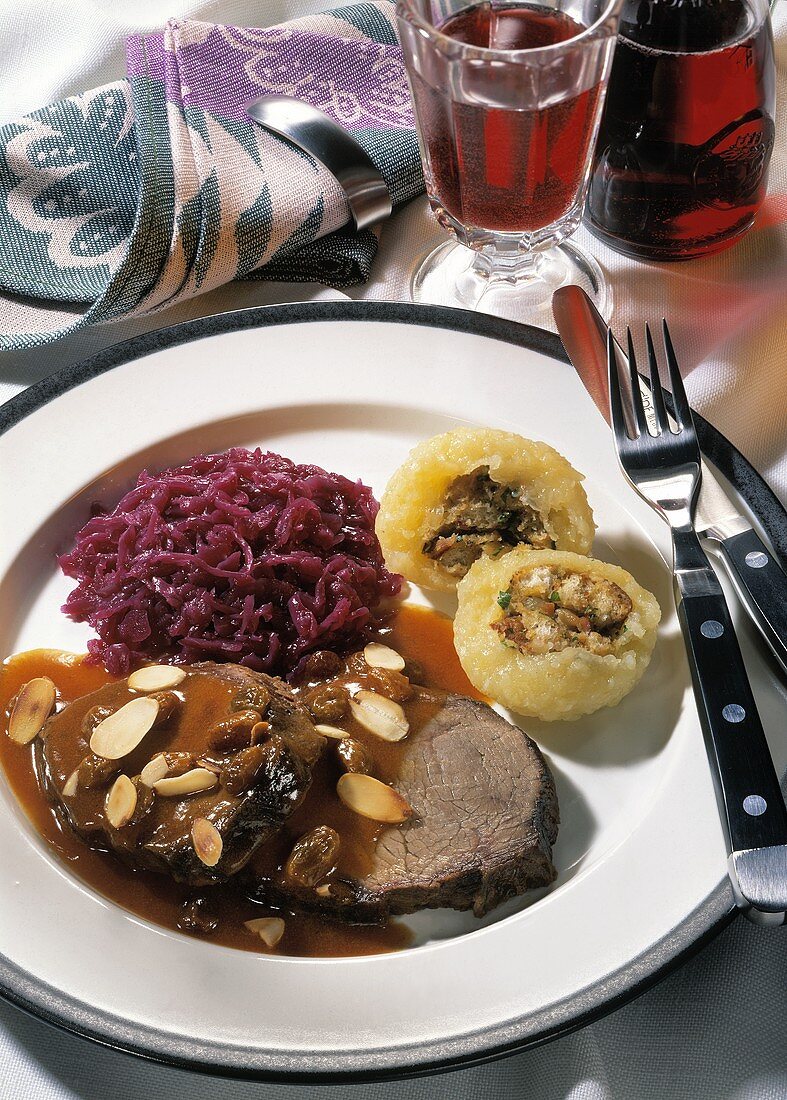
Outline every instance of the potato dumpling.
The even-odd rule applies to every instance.
[[[382,497],[376,528],[388,567],[425,588],[453,590],[472,564],[483,556],[498,557],[518,545],[586,553],[590,550],[595,530],[592,514],[581,482],[583,478],[562,455],[543,442],[535,442],[509,432],[483,428],[461,428],[419,443],[391,478]]]
[[[661,614],[657,600],[620,567],[572,553],[518,548],[499,559],[479,558],[458,586],[458,608],[454,622],[454,642],[462,666],[474,686],[496,701],[524,715],[546,720],[571,720],[617,703],[636,685],[649,663]]]

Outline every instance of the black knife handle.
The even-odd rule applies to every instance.
[[[783,668],[787,673],[787,575],[773,554],[762,542],[754,530],[750,529],[719,541],[719,545],[738,596],[759,628],[764,638]]]
[[[787,844],[787,812],[725,598],[714,578],[717,591],[694,594],[684,593],[678,604],[679,618],[684,635],[699,715],[731,852]]]

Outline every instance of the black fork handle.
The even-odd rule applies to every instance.
[[[753,920],[766,923],[778,923],[787,917],[787,811],[724,594],[711,566],[676,573],[676,600],[690,667],[694,692],[730,854],[730,874],[741,906]],[[757,874],[750,872],[755,863]]]

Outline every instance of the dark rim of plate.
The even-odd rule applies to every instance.
[[[183,1035],[170,1035],[107,1014],[42,983],[0,954],[0,995],[15,1006],[56,1027],[114,1049],[191,1071],[249,1079],[313,1084],[415,1077],[489,1062],[570,1033],[622,1006],[668,975],[715,937],[735,916],[728,893],[722,888],[703,902],[682,925],[613,975],[601,990],[581,991],[566,1003],[556,1006],[543,1026],[535,1031],[529,1018],[482,1030],[451,1040],[325,1055],[315,1053],[308,1059],[282,1051],[269,1053],[223,1045],[207,1046]],[[544,330],[462,310],[388,302],[331,301],[250,308],[198,319],[151,332],[112,346],[84,361],[64,368],[27,389],[0,407],[0,435],[62,394],[115,367],[175,345],[231,331],[277,325],[332,321],[368,321],[422,325],[473,334],[527,348],[568,364],[569,360],[557,335]],[[787,514],[772,490],[742,454],[706,420],[694,414],[703,453],[737,489],[782,560],[787,560]]]

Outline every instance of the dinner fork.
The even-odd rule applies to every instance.
[[[700,454],[693,420],[666,321],[663,322],[663,341],[672,394],[675,428],[669,420],[651,328],[646,324],[646,342],[652,399],[651,432],[643,403],[631,329],[627,334],[628,354],[627,387],[622,389],[615,340],[610,329],[607,334],[610,407],[613,432],[620,465],[629,482],[669,525],[672,533],[674,594],[692,676],[693,686],[728,848],[728,871],[738,907],[757,924],[781,924],[787,922],[787,812],[723,591],[695,532],[692,517],[701,479]]]

